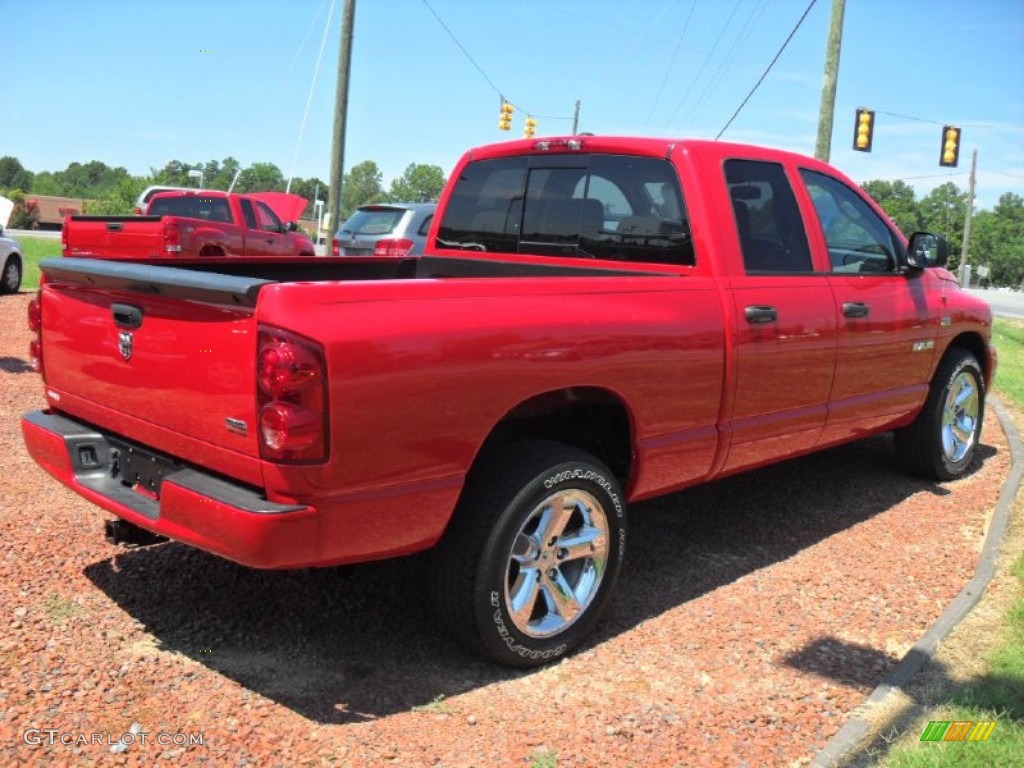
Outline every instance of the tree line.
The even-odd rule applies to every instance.
[[[270,162],[257,162],[243,168],[238,160],[232,157],[201,163],[190,163],[174,160],[142,177],[132,175],[123,167],[109,167],[104,162],[72,163],[63,171],[35,173],[26,169],[16,157],[0,156],[0,193],[17,203],[11,222],[13,228],[31,228],[31,211],[24,202],[33,195],[61,196],[86,200],[86,214],[128,215],[132,213],[139,194],[150,185],[196,187],[199,181],[188,174],[193,171],[201,171],[203,187],[207,189],[227,190],[234,183],[235,192],[285,191],[288,183],[279,167]],[[445,173],[439,166],[413,163],[385,189],[382,172],[374,161],[366,160],[354,166],[343,176],[341,210],[344,218],[361,205],[380,202],[425,202],[437,199],[445,183]],[[315,213],[314,199],[326,200],[329,186],[317,177],[292,179],[290,191],[310,200],[303,218],[313,218]]]
[[[233,181],[237,192],[284,190],[287,182],[279,168],[271,162],[256,162],[244,168],[233,156],[200,164],[172,160],[144,177],[131,176],[122,166],[112,168],[99,161],[72,163],[63,171],[34,173],[24,168],[16,157],[0,157],[0,193],[18,203],[10,224],[17,229],[31,226],[30,212],[23,202],[30,195],[55,195],[88,200],[86,212],[100,214],[130,214],[140,192],[148,185],[195,186],[197,181],[189,176],[189,171],[201,171],[205,188],[227,190]],[[945,234],[950,245],[952,270],[959,267],[966,219],[967,193],[951,182],[940,185],[918,199],[913,187],[902,181],[871,180],[862,185],[906,234],[922,230]],[[989,266],[991,284],[1020,286],[1024,277],[1024,198],[1014,193],[1004,193],[992,209],[973,213],[968,261],[975,267]],[[439,166],[413,163],[385,189],[382,172],[374,161],[366,160],[352,167],[343,177],[341,210],[343,219],[361,205],[380,202],[418,202],[436,200],[445,184],[445,174]],[[313,219],[315,195],[326,200],[327,186],[320,178],[293,179],[290,190],[310,200],[304,216]]]

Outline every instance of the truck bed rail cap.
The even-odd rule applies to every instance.
[[[82,258],[67,257],[41,260],[38,267],[47,277],[75,283],[197,301],[238,306],[254,307],[259,289],[276,281],[261,278],[227,275],[170,267]]]

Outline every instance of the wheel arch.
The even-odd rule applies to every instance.
[[[981,367],[985,382],[986,391],[991,388],[994,371],[994,362],[989,351],[989,345],[980,333],[972,332],[965,332],[953,338],[947,346],[942,358],[936,360],[936,371],[943,360],[950,355],[954,349],[962,349],[968,351],[975,357]]]
[[[477,465],[483,457],[492,455],[513,443],[525,440],[545,440],[578,448],[589,453],[606,465],[624,488],[628,487],[634,467],[633,436],[635,432],[632,413],[618,394],[603,388],[583,386],[555,390],[533,396],[510,409],[492,428],[477,454],[473,466]]]

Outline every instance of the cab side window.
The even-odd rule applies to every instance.
[[[246,227],[250,229],[257,229],[257,222],[255,212],[254,213],[252,202],[247,199],[242,199],[240,202]]]
[[[259,222],[259,228],[265,231],[276,232],[283,232],[284,230],[280,220],[267,205],[261,202],[257,201],[256,206],[257,217]]]
[[[733,159],[725,162],[724,169],[746,271],[753,274],[774,273],[797,273],[813,271],[812,260],[804,226],[795,197],[782,165],[776,163]]]
[[[861,196],[836,179],[824,174],[804,169],[800,172],[814,204],[819,224],[826,240],[833,272],[845,273],[895,273],[897,265],[897,247],[893,232]]]
[[[694,264],[694,251],[686,209],[674,168],[666,159],[629,156],[560,154],[479,161],[466,167],[450,199],[438,232],[438,245],[445,248],[686,265]]]

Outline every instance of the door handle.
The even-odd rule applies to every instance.
[[[755,324],[763,324],[773,322],[777,320],[777,312],[776,308],[771,306],[756,305],[754,306],[749,306],[745,308],[745,317],[748,323]]]
[[[111,310],[114,322],[119,327],[129,329],[135,329],[141,326],[143,318],[143,313],[141,308],[130,305],[116,303],[111,305]]]
[[[869,305],[861,302],[844,302],[842,308],[844,316],[850,318],[866,317],[869,313]]]

